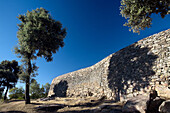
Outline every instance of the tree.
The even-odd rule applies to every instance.
[[[7,93],[9,89],[10,88],[14,87],[18,80],[18,76],[20,72],[20,66],[19,66],[17,61],[13,60],[13,61],[4,60],[6,61],[2,61],[0,67],[0,87],[2,86],[6,87],[6,90],[4,95],[4,99],[5,101],[7,97]]]
[[[47,83],[44,85],[45,93],[45,97],[49,96],[48,95],[49,89],[50,89],[50,85],[51,84]]]
[[[52,61],[53,59],[52,55],[58,50],[59,50],[59,48],[64,46],[64,42],[63,41],[66,35],[66,29],[64,28],[62,28],[62,24],[58,21],[55,21],[49,13],[48,11],[43,8],[38,8],[35,10],[30,11],[32,12],[26,11],[28,12],[24,15],[19,15],[18,19],[22,22],[18,25],[19,27],[19,29],[17,33],[17,37],[19,41],[18,45],[15,49],[15,53],[18,54],[18,57],[22,58],[22,59],[25,63],[25,81],[26,85],[25,90],[25,103],[28,104],[30,103],[29,89],[31,76],[34,70],[33,71],[33,66],[32,62],[34,59],[35,61],[37,57],[44,57],[47,62]]]
[[[122,17],[129,18],[128,22],[123,25],[125,26],[132,27],[128,30],[133,30],[133,32],[138,33],[140,33],[140,30],[144,30],[146,27],[150,28],[152,23],[151,14],[155,13],[157,14],[159,13],[163,19],[166,16],[164,15],[170,14],[170,0],[122,0],[121,3],[120,10],[121,10],[120,12],[122,16]]]
[[[4,75],[2,75],[2,72],[1,72],[3,68],[1,64],[0,65],[0,99],[2,99],[2,95],[4,90],[4,87],[1,87],[1,86],[3,82],[4,77],[3,79]]]
[[[30,86],[30,90],[31,98],[34,99],[40,98],[41,93],[40,84],[37,84],[39,83],[35,80],[33,81],[32,82]]]
[[[30,94],[32,99],[43,98],[47,96],[49,89],[49,83],[46,83],[44,86],[43,84],[41,88],[40,85],[35,79],[33,80],[32,81],[32,82],[30,86]]]
[[[20,88],[15,87],[9,90],[9,95],[10,99],[24,99],[24,90],[21,86]]]
[[[40,96],[39,98],[44,98],[45,96],[45,89],[43,84],[40,89],[40,94],[39,92]]]
[[[2,97],[3,91],[0,91],[0,99],[2,99]]]

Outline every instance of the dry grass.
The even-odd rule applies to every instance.
[[[114,109],[115,107],[113,106],[117,105],[121,106],[122,105],[119,103],[112,103],[106,102],[106,100],[100,100],[97,98],[91,97],[87,97],[89,98],[55,98],[54,100],[44,101],[39,100],[41,99],[33,100],[32,99],[31,104],[25,105],[25,102],[21,100],[17,100],[11,101],[5,103],[1,103],[0,106],[0,113],[9,113],[13,112],[18,113],[57,113],[55,112],[62,113],[70,113],[81,112],[85,113],[100,111],[103,109],[104,109],[104,104],[106,105],[106,104],[111,106],[110,109]],[[121,107],[120,108],[117,109],[121,109]],[[106,103],[104,103],[105,101]]]

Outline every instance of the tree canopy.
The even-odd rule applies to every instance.
[[[9,82],[16,83],[18,79],[18,75],[19,69],[18,62],[14,60],[13,61],[9,61],[5,60],[6,61],[2,61],[0,65],[0,86],[6,86],[4,85],[8,82],[7,81]]]
[[[151,14],[156,13],[156,14],[160,14],[163,19],[166,16],[164,15],[170,14],[170,0],[122,0],[121,3],[120,9],[121,11],[121,15],[127,19],[128,17],[128,22],[127,22],[123,25],[126,26],[130,27],[129,31],[133,30],[133,32],[138,33],[140,33],[140,30],[144,30],[146,27],[150,28],[152,23],[151,23],[152,21]]]
[[[66,35],[66,29],[64,28],[62,28],[62,24],[58,21],[55,21],[49,13],[49,11],[48,11],[43,8],[37,8],[36,10],[28,11],[27,12],[25,15],[19,15],[18,19],[22,22],[19,25],[18,23],[19,29],[18,33],[17,31],[17,36],[19,40],[19,43],[17,48],[16,46],[15,52],[20,55],[20,57],[28,59],[28,58],[32,59],[36,59],[38,57],[43,57],[48,61],[52,61],[52,54],[57,52],[55,51],[60,49],[59,48],[64,46],[64,42],[63,41]]]
[[[5,100],[7,95],[8,89],[14,87],[18,80],[18,76],[20,73],[20,66],[19,66],[17,61],[14,60],[12,61],[5,60],[1,62],[0,67],[0,87],[2,86],[6,87],[6,91],[4,96],[4,100]]]
[[[43,57],[45,58],[47,62],[52,61],[53,59],[52,55],[58,51],[60,47],[63,47],[64,45],[64,39],[66,35],[66,29],[62,27],[62,24],[58,21],[54,20],[47,10],[46,10],[43,8],[37,8],[36,10],[28,11],[27,12],[25,15],[19,15],[18,19],[22,22],[19,25],[18,23],[19,29],[17,33],[17,37],[19,41],[17,46],[15,49],[15,53],[18,54],[18,57],[22,58],[25,68],[23,69],[25,70],[23,74],[25,80],[24,80],[26,84],[25,95],[26,104],[29,104],[30,102],[29,92],[29,88],[31,76],[35,70],[36,66],[31,62],[34,60],[36,60],[37,57]]]

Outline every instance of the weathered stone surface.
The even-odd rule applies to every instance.
[[[170,113],[170,100],[166,100],[168,101],[164,101],[160,106],[159,109],[160,113]]]
[[[170,83],[170,29],[167,30],[153,35],[143,39],[125,48],[124,48],[117,52],[110,55],[104,59],[93,66],[76,71],[59,76],[53,79],[48,96],[53,96],[51,95],[62,97],[66,96],[71,97],[76,97],[78,96],[83,97],[87,96],[100,97],[105,96],[109,99],[114,99],[118,101],[123,101],[129,98],[137,96],[139,94],[148,94],[152,86],[157,90],[158,85],[167,89],[169,85],[168,79]],[[168,96],[169,92],[165,92],[164,96]],[[158,90],[159,95],[160,94]]]
[[[147,109],[147,105],[149,100],[149,96],[148,96],[139,95],[135,97],[128,100],[122,109],[122,112],[127,113],[145,113]]]
[[[160,85],[156,86],[156,91],[158,92],[158,96],[162,97],[166,99],[170,99],[170,88],[163,86]]]

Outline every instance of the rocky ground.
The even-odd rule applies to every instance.
[[[31,103],[32,104],[25,105],[23,100],[15,100],[0,104],[0,113],[57,113],[55,112],[60,113],[97,113],[122,113],[122,108],[123,104],[118,102],[117,103],[113,101],[107,100],[104,97],[99,99],[94,97],[91,97],[87,98],[55,98],[51,100],[45,99],[32,100]]]

